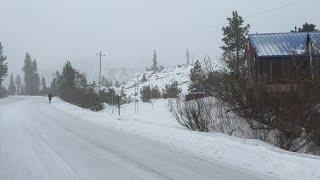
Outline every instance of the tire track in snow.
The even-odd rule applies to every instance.
[[[157,179],[175,180],[174,179],[174,178],[168,176],[163,173],[152,168],[150,168],[146,166],[138,161],[131,159],[130,157],[120,153],[105,145],[96,143],[88,136],[81,135],[75,132],[70,129],[65,127],[62,125],[57,122],[59,121],[52,121],[57,119],[56,118],[56,117],[52,115],[52,113],[48,114],[46,110],[42,110],[44,111],[41,111],[43,116],[46,116],[48,120],[46,121],[51,121],[52,125],[58,126],[60,128],[76,137],[81,139],[91,145],[99,149],[100,150],[104,151],[113,156],[116,157],[127,164],[128,164],[146,172],[146,173],[150,173],[158,177]],[[59,114],[64,114],[65,116],[63,117],[76,118],[64,112],[59,112]],[[47,122],[46,125],[47,127],[51,127],[50,126]],[[39,112],[39,109],[35,110]],[[50,146],[48,142],[47,144]],[[51,147],[52,149],[55,147]],[[63,161],[67,163],[65,160]],[[71,169],[70,165],[69,166]]]
[[[45,137],[43,137],[40,133],[36,134],[35,133],[35,129],[31,130],[30,126],[28,127],[26,127],[28,134],[34,139],[38,139],[41,141],[34,141],[40,146],[47,152],[52,155],[58,164],[63,166],[63,169],[67,169],[68,172],[71,173],[72,178],[71,179],[79,180],[83,180],[82,179],[79,175],[64,158],[48,143]],[[41,161],[40,161],[44,167],[45,167],[44,163]],[[35,151],[40,151],[38,150],[37,150],[34,146]],[[39,159],[43,159],[41,158],[38,156]],[[70,180],[69,178],[68,180]]]

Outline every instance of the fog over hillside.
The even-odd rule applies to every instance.
[[[44,74],[49,79],[56,70],[61,68],[67,59],[72,61],[79,69],[92,77],[97,77],[99,63],[96,54],[100,50],[107,55],[103,60],[103,69],[117,67],[142,68],[151,63],[153,49],[158,49],[159,62],[167,66],[182,64],[185,60],[185,52],[188,47],[195,58],[201,58],[206,55],[216,58],[220,56],[220,50],[222,34],[221,29],[226,22],[226,17],[230,16],[232,10],[237,9],[240,13],[251,26],[251,33],[262,32],[286,32],[291,30],[294,26],[309,22],[320,24],[317,7],[320,7],[320,1],[316,0],[296,1],[260,0],[258,4],[256,0],[231,0],[227,1],[197,0],[138,0],[134,1],[128,0],[119,1],[115,0],[71,0],[67,1],[61,0],[30,0],[26,1],[14,0],[1,0],[0,22],[2,22],[0,30],[0,37],[4,47],[4,54],[8,56],[8,60],[10,72],[21,73],[25,52],[30,52],[32,56],[38,60],[40,74]],[[281,11],[276,10],[281,7]]]

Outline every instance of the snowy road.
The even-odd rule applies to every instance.
[[[54,108],[47,103],[45,98],[19,97],[12,97],[0,100],[0,179],[3,180],[67,180],[78,179],[85,180],[128,179],[197,179],[195,180],[206,179],[212,180],[217,179],[270,179],[270,177],[263,177],[259,175],[234,169],[218,163],[213,160],[201,158],[191,153],[183,152],[152,140],[124,133],[111,128],[109,129],[84,119],[78,118]]]

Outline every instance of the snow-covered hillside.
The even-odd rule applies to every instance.
[[[155,73],[151,71],[146,71],[148,72],[138,74],[137,76],[129,81],[123,86],[126,94],[129,97],[133,98],[135,93],[136,86],[138,85],[138,91],[140,94],[140,89],[145,86],[158,86],[160,90],[164,89],[167,84],[171,84],[174,81],[178,81],[179,85],[179,86],[182,90],[182,93],[187,93],[188,86],[190,81],[189,77],[191,66],[179,66],[181,67],[169,68],[164,70],[160,72]],[[142,81],[143,76],[145,76],[147,80],[148,81]]]

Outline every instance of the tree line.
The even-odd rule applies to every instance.
[[[40,77],[38,71],[37,61],[32,59],[30,54],[26,53],[24,61],[24,65],[22,69],[24,73],[24,81],[22,81],[20,74],[15,77],[11,73],[10,78],[9,85],[7,89],[2,85],[4,81],[8,75],[8,67],[7,58],[3,53],[3,47],[0,42],[0,97],[3,97],[7,95],[40,95],[46,93],[48,89],[47,88],[45,78],[43,77],[41,82],[40,81]],[[41,83],[42,83],[42,88],[40,88]]]
[[[24,65],[22,68],[22,71],[24,75],[23,78],[24,76],[23,82],[20,75],[19,74],[14,77],[13,73],[10,76],[9,85],[7,90],[7,94],[10,95],[31,95],[29,96],[43,95],[47,94],[49,90],[47,86],[47,84],[45,79],[43,76],[40,80],[40,76],[38,72],[38,65],[36,59],[32,59],[31,55],[28,52],[25,54]]]
[[[4,87],[3,86],[3,82],[7,76],[8,70],[8,66],[6,61],[7,57],[3,54],[3,47],[1,43],[0,44],[0,98],[5,96],[6,95],[6,91]]]
[[[164,99],[171,98],[177,98],[178,96],[182,91],[182,90],[179,86],[179,85],[178,81],[172,81],[171,83],[166,85],[164,89],[161,91],[158,86],[150,86],[150,85],[142,87],[141,91],[140,89],[141,100],[144,102],[150,102],[150,100],[155,99],[166,98]]]

